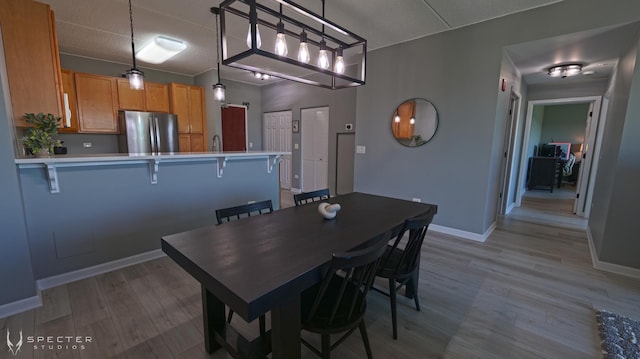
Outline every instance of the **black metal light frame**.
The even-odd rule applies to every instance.
[[[363,38],[324,17],[289,0],[225,0],[219,5],[221,25],[222,64],[250,71],[264,73],[281,78],[330,89],[338,89],[364,85],[366,78],[366,61],[367,41]],[[294,25],[294,27],[303,29],[307,33],[314,34],[321,38],[328,40],[336,46],[326,48],[331,55],[331,63],[335,65],[336,55],[339,49],[346,51],[350,49],[361,51],[356,77],[335,72],[332,67],[328,69],[323,69],[310,63],[304,63],[292,58],[280,56],[272,52],[261,49],[256,46],[257,34],[257,24],[276,31],[278,24],[259,18],[258,13],[266,14],[279,19],[283,22]],[[228,51],[227,24],[225,15],[227,12],[236,16],[247,20],[251,33],[251,48],[234,55],[229,55]],[[254,56],[259,56],[278,61],[317,73],[324,74],[327,81],[323,82],[318,80],[280,72],[272,69],[262,68],[241,63],[242,60]],[[315,21],[314,25],[321,26],[321,30],[283,14],[258,2],[275,2],[305,16],[311,21]],[[325,26],[343,35],[346,40],[327,34],[324,30]],[[234,3],[243,3],[249,7],[249,13],[234,7]],[[285,28],[285,35],[298,39],[301,35]],[[320,41],[315,41],[309,38],[307,42],[316,46],[320,46]]]

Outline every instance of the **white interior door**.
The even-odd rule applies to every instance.
[[[264,130],[263,135],[264,151],[276,151],[291,152],[291,145],[292,141],[291,134],[291,130],[292,111],[282,111],[263,114],[263,126]],[[291,165],[291,155],[283,155],[280,160],[280,187],[284,189],[291,189],[292,170]]]
[[[329,113],[329,107],[322,107],[318,108],[304,109],[301,112],[301,139],[302,161],[302,191],[307,192],[319,189],[328,188],[328,161]]]

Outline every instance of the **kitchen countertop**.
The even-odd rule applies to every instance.
[[[199,160],[216,159],[220,158],[227,159],[255,158],[286,155],[290,155],[290,152],[260,151],[248,151],[246,152],[186,152],[172,153],[150,154],[129,154],[125,153],[105,154],[77,155],[57,155],[46,157],[27,157],[15,159],[15,163],[19,165],[56,164],[75,163],[79,164],[83,163],[87,164],[99,162],[126,161],[142,161],[147,160],[162,161]]]

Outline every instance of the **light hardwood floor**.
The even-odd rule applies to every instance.
[[[409,299],[399,298],[399,340],[392,339],[388,298],[371,292],[366,320],[374,356],[381,358],[601,358],[594,310],[602,308],[640,320],[640,280],[592,269],[584,225],[570,214],[570,199],[542,199],[527,195],[522,206],[500,221],[497,228],[485,243],[478,243],[430,231],[422,251],[419,291],[422,311],[418,313]],[[222,350],[208,356],[204,351],[199,284],[166,257],[43,291],[44,307],[0,320],[2,357],[17,358],[228,358]],[[35,350],[26,343],[18,357],[11,356],[4,345],[7,328],[15,343],[19,329],[26,335],[56,336],[61,335],[93,336],[93,341],[82,350]],[[366,358],[360,337],[356,332],[333,352],[333,358]],[[244,334],[257,334],[257,323],[246,324],[236,316],[234,322]],[[316,358],[311,352],[302,348],[303,358]],[[317,343],[318,338],[304,334]]]

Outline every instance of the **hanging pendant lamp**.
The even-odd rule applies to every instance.
[[[132,59],[132,68],[125,73],[128,80],[129,80],[130,88],[134,90],[144,90],[144,73],[136,67],[135,50],[134,37],[133,20],[131,0],[129,0],[129,9],[130,21],[131,37]]]
[[[212,7],[211,10],[215,15],[216,21],[216,50],[217,72],[217,76],[218,82],[213,85],[214,96],[215,100],[221,102],[225,101],[225,93],[226,87],[221,83],[220,70],[220,62],[219,57],[220,59],[219,40],[219,35],[218,28],[219,30],[218,17],[221,10],[217,7]]]

